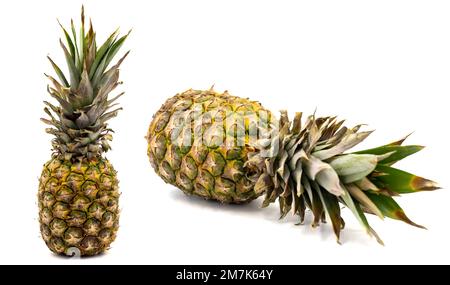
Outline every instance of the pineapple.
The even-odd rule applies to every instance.
[[[128,35],[119,38],[117,30],[98,48],[96,42],[96,36],[91,23],[89,29],[85,33],[85,23],[84,10],[82,7],[81,18],[81,27],[78,40],[72,20],[70,33],[61,25],[67,44],[60,41],[66,59],[69,72],[68,79],[49,56],[50,61],[60,81],[48,75],[47,76],[53,85],[48,87],[48,92],[60,104],[56,105],[46,101],[44,110],[50,118],[41,120],[52,127],[45,130],[54,136],[52,143],[53,151],[52,157],[44,166],[39,182],[38,200],[40,229],[43,239],[51,251],[63,255],[70,255],[78,252],[83,256],[99,254],[107,250],[115,238],[118,230],[119,214],[118,204],[119,200],[118,179],[112,164],[102,155],[111,148],[108,142],[112,140],[111,131],[107,125],[107,121],[116,116],[120,108],[113,109],[114,103],[123,93],[109,99],[107,95],[119,85],[119,67],[128,52],[113,66],[106,69],[124,42]]]
[[[402,194],[439,189],[438,185],[433,181],[396,169],[392,165],[400,160],[421,150],[422,146],[413,145],[403,146],[404,139],[375,148],[356,152],[347,152],[368,137],[372,133],[360,131],[360,125],[350,128],[343,126],[344,121],[338,121],[336,117],[317,118],[313,115],[302,121],[302,113],[297,113],[292,121],[288,118],[287,111],[282,111],[279,119],[257,102],[215,91],[211,89],[203,91],[190,89],[167,100],[152,118],[147,135],[149,160],[156,173],[167,183],[174,185],[185,193],[224,203],[247,203],[264,194],[263,208],[278,200],[282,219],[290,212],[299,216],[300,223],[304,223],[305,213],[308,208],[313,214],[312,226],[316,227],[328,219],[331,223],[338,242],[344,222],[341,216],[341,204],[349,208],[368,234],[375,237],[382,245],[382,241],[369,224],[365,214],[373,214],[381,218],[387,217],[405,222],[416,227],[423,227],[411,221],[393,198]]]

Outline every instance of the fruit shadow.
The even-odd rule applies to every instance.
[[[254,216],[256,212],[257,213],[261,211],[260,207],[260,203],[258,203],[258,200],[249,203],[239,204],[230,204],[220,203],[216,201],[212,200],[207,200],[197,196],[185,194],[176,188],[173,188],[169,195],[170,195],[172,199],[178,202],[185,204],[190,207],[195,207],[206,208],[212,211],[223,211],[241,215],[242,214],[246,214]]]
[[[224,211],[232,214],[243,215],[255,218],[264,219],[280,226],[289,226],[298,232],[299,239],[305,236],[314,236],[325,242],[336,242],[337,240],[330,222],[322,223],[317,227],[313,228],[311,225],[313,221],[313,217],[311,211],[307,210],[305,214],[305,219],[302,224],[299,224],[300,220],[299,216],[290,213],[281,220],[280,215],[279,208],[277,203],[272,204],[265,208],[261,207],[263,201],[262,197],[245,204],[222,204],[212,200],[206,200],[198,196],[188,195],[183,193],[174,187],[169,195],[175,201],[185,204],[190,207],[206,208],[212,211]],[[359,245],[368,246],[374,243],[376,246],[376,241],[367,236],[364,231],[358,228],[354,228],[348,224],[340,233],[340,244],[354,243]]]

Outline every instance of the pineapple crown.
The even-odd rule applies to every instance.
[[[48,58],[60,81],[46,74],[52,85],[47,88],[50,95],[59,102],[59,107],[46,101],[44,110],[48,115],[50,119],[40,118],[43,122],[52,126],[45,131],[55,136],[52,142],[54,154],[68,160],[73,159],[94,158],[111,149],[108,142],[112,140],[111,130],[107,126],[107,121],[116,116],[121,108],[111,109],[118,105],[114,102],[125,93],[121,93],[109,100],[108,96],[119,84],[119,67],[129,52],[124,55],[115,65],[107,69],[113,59],[130,33],[119,38],[118,30],[114,31],[99,48],[96,42],[96,36],[91,20],[87,34],[85,30],[85,22],[84,10],[82,6],[81,17],[81,28],[78,36],[72,19],[71,24],[71,34],[59,23],[65,36],[66,44],[60,39],[60,44],[64,53],[69,73],[69,79],[49,56]]]
[[[382,244],[381,240],[370,226],[364,213],[374,214],[381,218],[387,217],[403,221],[411,225],[424,228],[411,221],[392,197],[402,194],[439,189],[438,185],[432,181],[392,167],[398,161],[421,150],[423,146],[413,145],[403,146],[404,139],[376,148],[350,153],[345,153],[369,136],[373,132],[359,132],[361,125],[350,129],[342,125],[344,121],[337,121],[335,117],[316,118],[310,115],[303,126],[301,113],[296,113],[294,120],[290,121],[286,111],[282,111],[279,122],[279,127],[272,128],[272,133],[258,142],[257,152],[251,153],[245,166],[255,184],[254,190],[258,193],[265,193],[264,208],[278,199],[282,218],[291,211],[300,216],[300,223],[303,223],[306,209],[310,209],[314,218],[311,226],[315,227],[329,215],[338,243],[341,229],[345,226],[341,216],[339,203],[348,207],[367,232],[376,237],[377,241]]]

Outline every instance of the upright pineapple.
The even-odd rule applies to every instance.
[[[364,213],[401,220],[414,226],[421,227],[410,220],[392,197],[402,194],[438,189],[437,183],[391,167],[394,163],[424,148],[414,145],[402,146],[404,139],[377,148],[351,153],[345,152],[369,136],[371,132],[359,132],[360,126],[349,128],[343,126],[343,121],[337,121],[335,117],[316,118],[310,115],[303,124],[301,113],[297,113],[291,122],[284,110],[278,121],[272,113],[256,102],[222,93],[216,92],[212,89],[204,91],[191,89],[168,99],[154,116],[147,133],[149,160],[157,174],[166,182],[180,188],[183,192],[226,203],[243,203],[248,202],[264,194],[263,208],[278,200],[282,218],[290,211],[300,216],[300,222],[304,222],[305,210],[310,209],[314,217],[312,226],[316,227],[328,217],[338,240],[344,224],[340,211],[340,204],[347,206],[370,235],[374,235],[379,243],[383,242],[370,226]]]
[[[55,63],[49,59],[60,81],[47,75],[53,86],[48,88],[49,94],[60,103],[56,106],[44,100],[46,106],[44,110],[50,118],[40,120],[52,126],[45,131],[56,137],[52,140],[53,152],[52,158],[44,166],[39,182],[38,200],[40,229],[43,239],[51,251],[60,254],[73,254],[78,249],[82,256],[99,254],[107,249],[115,238],[118,229],[119,213],[118,204],[119,200],[118,181],[115,170],[103,154],[110,149],[109,142],[112,138],[112,130],[108,128],[107,121],[116,116],[120,108],[110,110],[117,104],[113,104],[123,93],[109,100],[108,96],[119,84],[119,67],[128,52],[114,66],[107,68],[124,42],[128,35],[119,38],[117,30],[98,48],[92,22],[86,34],[84,12],[82,8],[81,19],[81,29],[78,37],[72,20],[71,27],[71,34],[61,26],[66,40],[66,45],[60,40],[69,71],[69,80]]]

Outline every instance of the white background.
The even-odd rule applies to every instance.
[[[448,98],[450,94],[450,1],[123,1],[42,1],[10,1],[3,3],[0,13],[1,39],[0,43],[1,121],[0,264],[320,264],[352,264],[449,263],[450,242],[449,217],[449,159]],[[152,115],[168,97],[191,87],[199,89],[209,88],[214,82],[218,91],[228,89],[232,94],[257,100],[275,112],[281,109],[311,113],[317,106],[319,115],[337,115],[348,120],[348,124],[367,123],[376,131],[361,147],[374,146],[392,141],[414,131],[408,143],[427,145],[426,149],[399,164],[403,169],[440,182],[444,189],[435,192],[406,195],[398,200],[413,220],[428,227],[428,231],[414,228],[400,222],[387,219],[383,222],[371,216],[369,220],[387,244],[384,248],[366,235],[349,212],[343,212],[348,225],[342,234],[343,245],[337,245],[329,224],[314,230],[308,225],[296,226],[297,218],[291,216],[279,222],[277,205],[260,210],[261,199],[245,206],[224,206],[186,196],[160,179],[148,163],[144,136]],[[42,101],[47,98],[45,72],[52,72],[45,55],[50,54],[61,66],[65,64],[57,41],[62,35],[55,18],[67,25],[74,16],[78,24],[81,2],[86,4],[86,14],[92,17],[100,42],[119,25],[123,32],[134,28],[125,48],[133,51],[122,67],[121,78],[125,83],[121,88],[128,93],[120,100],[124,109],[111,125],[117,131],[108,156],[118,171],[121,191],[121,226],[118,237],[107,254],[98,257],[80,260],[62,258],[51,254],[40,237],[37,216],[36,194],[42,165],[50,158],[50,135],[44,134],[45,125],[38,119],[44,115]]]

